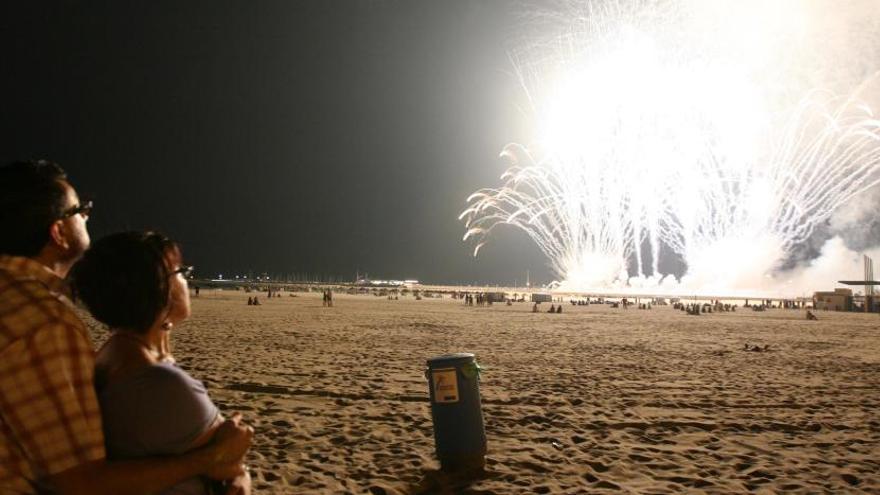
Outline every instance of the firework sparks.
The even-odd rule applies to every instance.
[[[574,4],[578,7],[554,19],[563,19],[561,32],[511,55],[540,129],[534,147],[509,144],[501,154],[512,162],[499,187],[474,192],[460,217],[466,224],[465,240],[476,239],[475,256],[497,226],[510,225],[525,231],[543,252],[560,279],[573,288],[604,288],[625,286],[631,277],[660,279],[659,261],[664,251],[682,258],[687,266],[686,279],[702,288],[725,289],[742,285],[738,275],[746,271],[769,272],[849,199],[880,183],[880,123],[860,98],[864,85],[846,98],[811,89],[817,72],[795,64],[810,39],[810,22],[822,8],[819,3],[776,2],[769,8],[755,2],[754,25],[744,32],[728,26],[736,19],[722,8],[724,2],[632,1]],[[828,87],[847,85],[842,72],[820,67],[835,74],[827,79]],[[853,78],[865,72],[867,64],[849,63]]]

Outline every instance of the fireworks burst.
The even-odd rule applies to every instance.
[[[727,289],[741,286],[743,272],[769,273],[842,204],[880,182],[880,124],[863,98],[872,79],[864,76],[874,59],[835,70],[819,55],[830,53],[811,42],[815,30],[834,31],[813,21],[824,6],[819,3],[776,2],[770,8],[758,2],[738,14],[754,21],[748,31],[737,30],[735,13],[724,10],[724,2],[635,1],[583,3],[559,15],[542,15],[545,24],[564,26],[555,35],[531,42],[511,56],[531,105],[539,129],[535,146],[507,145],[501,154],[512,162],[499,188],[481,189],[468,198],[469,207],[459,216],[466,224],[465,240],[476,239],[475,256],[497,226],[509,224],[526,232],[547,257],[554,271],[569,287],[587,289],[621,287],[636,278],[660,280],[659,261],[664,250],[682,258],[687,266],[686,279],[699,288]],[[820,83],[829,91],[810,90],[823,70],[832,74]],[[816,59],[827,65],[817,67],[802,61]],[[836,97],[841,88],[848,88],[846,98]],[[854,91],[852,81],[867,81]]]

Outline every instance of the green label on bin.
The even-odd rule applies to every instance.
[[[445,369],[438,369],[432,370],[432,385],[434,393],[434,403],[454,403],[459,401],[457,386],[457,377],[455,368],[447,368]]]

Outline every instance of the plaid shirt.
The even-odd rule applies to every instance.
[[[47,492],[46,478],[87,462],[103,459],[105,454],[100,412],[94,388],[94,352],[84,325],[72,309],[64,282],[46,267],[36,261],[22,257],[0,256],[0,494]]]

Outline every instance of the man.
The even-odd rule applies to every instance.
[[[92,202],[82,202],[57,163],[40,161],[15,163],[0,168],[0,494],[60,493],[65,494],[114,494],[155,493],[188,478],[209,472],[216,477],[232,478],[242,472],[241,460],[249,447],[254,431],[237,416],[220,427],[212,444],[179,457],[106,462],[100,412],[93,385],[94,355],[86,328],[73,311],[63,279],[91,242],[86,225]]]

